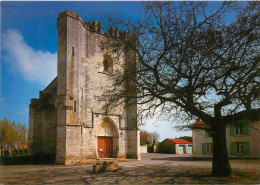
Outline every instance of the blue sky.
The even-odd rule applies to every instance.
[[[29,110],[30,98],[38,98],[39,94],[39,90],[43,90],[55,77],[57,72],[57,58],[56,54],[57,50],[57,33],[56,24],[57,14],[67,9],[79,13],[85,22],[96,19],[100,21],[105,14],[112,14],[117,12],[126,17],[130,17],[135,19],[142,15],[139,11],[143,2],[1,2],[1,75],[0,114],[0,119],[6,118],[12,121],[19,122],[28,126]],[[173,129],[173,125],[167,122],[163,122],[155,127],[152,123],[152,121],[148,121],[142,128],[149,131],[157,131],[160,135],[160,140],[167,138],[172,138],[187,135],[191,135],[191,131],[187,132],[178,132]]]

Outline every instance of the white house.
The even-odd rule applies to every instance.
[[[226,128],[226,133],[227,145],[228,153],[230,158],[260,158],[260,121],[248,124],[247,123],[241,124],[236,123],[231,125]],[[212,157],[213,147],[212,143],[212,139],[207,131],[194,129],[192,132],[193,140],[193,156],[198,158],[205,157]],[[198,121],[193,124],[204,126],[206,124],[202,121]]]

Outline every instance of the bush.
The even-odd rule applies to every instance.
[[[55,163],[56,155],[55,153],[39,152],[35,154],[35,153],[32,155],[28,155],[28,149],[18,149],[20,150],[15,149],[11,151],[8,150],[2,151],[2,154],[0,160],[0,164],[3,165],[12,165],[31,164],[53,164]]]
[[[19,165],[28,164],[32,164],[31,160],[31,156],[29,155],[25,155],[27,156],[10,156],[2,157],[1,160],[1,164],[4,165]]]
[[[150,153],[154,153],[154,145],[150,144],[148,144],[147,147],[147,152]]]
[[[16,153],[18,153],[14,150],[11,151],[11,156],[16,156]]]
[[[24,149],[23,151],[24,155],[28,155],[28,149]]]
[[[22,149],[17,150],[19,151],[19,155],[22,156],[24,155],[24,150]]]

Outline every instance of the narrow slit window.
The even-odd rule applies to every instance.
[[[111,73],[113,73],[113,62],[111,57],[107,54],[104,55],[103,64],[104,72]]]
[[[72,47],[72,56],[74,56],[74,47]]]
[[[77,103],[78,102],[74,101],[74,112],[76,112],[77,108],[76,110]]]

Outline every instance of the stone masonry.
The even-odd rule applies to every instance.
[[[115,75],[112,71],[119,70],[125,70],[137,65],[136,57],[130,57],[134,53],[127,50],[124,54],[118,61],[113,61],[109,63],[109,70],[106,70],[107,66],[104,66],[104,59],[110,56],[102,51],[100,47],[101,42],[110,37],[115,36],[114,32],[110,32],[110,35],[103,34],[101,22],[96,21],[87,23],[83,21],[79,14],[66,10],[58,15],[57,21],[58,35],[58,75],[40,94],[39,99],[32,99],[30,104],[29,115],[29,143],[32,154],[43,151],[48,154],[56,156],[56,163],[68,165],[99,157],[98,139],[101,137],[108,137],[112,138],[112,157],[125,158],[140,158],[139,143],[139,130],[137,126],[137,106],[135,102],[126,108],[122,105],[105,112],[103,108],[105,101],[103,95],[104,91],[111,88]]]

